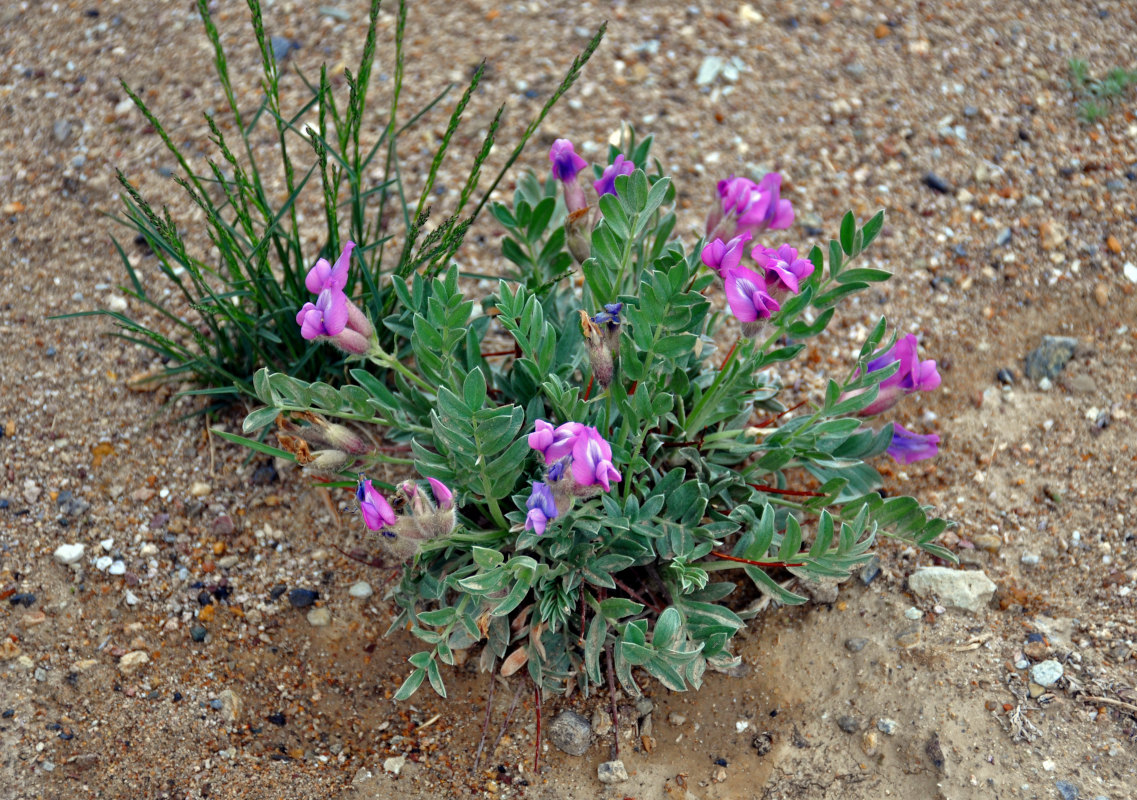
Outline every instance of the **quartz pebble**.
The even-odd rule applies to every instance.
[[[625,782],[629,779],[625,766],[621,760],[602,762],[597,769],[598,778],[602,784],[615,784]]]
[[[359,581],[352,585],[348,591],[351,596],[360,599],[365,599],[369,597],[373,594],[373,590],[370,584],[365,581]]]
[[[61,564],[66,565],[75,564],[83,557],[85,550],[85,545],[76,543],[64,544],[57,547],[53,554],[56,561]]]

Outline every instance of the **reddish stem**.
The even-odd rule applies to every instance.
[[[638,386],[638,381],[634,381],[628,393],[629,398],[634,395]]]
[[[485,358],[491,357],[513,355],[515,350],[511,349],[507,350],[488,352],[481,352],[480,355]]]
[[[747,484],[751,487],[763,492],[780,495],[810,497],[824,497],[825,495],[820,493],[802,490],[797,490],[781,489],[769,486],[757,484]]]
[[[710,554],[722,559],[765,568],[778,567],[801,567],[806,565],[803,563],[795,563],[775,561],[776,562],[761,562],[738,557],[715,551],[712,551]]]
[[[756,427],[762,428],[775,421],[781,417],[805,405],[809,401],[803,401],[780,413],[766,418],[758,423]]]
[[[736,340],[731,347],[719,368],[720,373],[724,369],[725,369],[729,362],[737,345],[738,341]]]
[[[541,737],[542,721],[541,696],[540,687],[535,680],[534,685],[536,709],[536,738],[534,760],[534,773],[537,773],[539,757]]]
[[[594,376],[590,376],[590,379],[583,399],[586,401],[589,399],[590,395],[593,385]]]

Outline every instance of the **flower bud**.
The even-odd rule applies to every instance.
[[[340,450],[326,449],[312,452],[310,461],[303,465],[313,470],[327,472],[338,473],[346,467],[351,460],[347,453]]]
[[[583,264],[591,255],[591,235],[590,210],[587,206],[569,213],[565,220],[566,243],[571,254],[578,264]]]
[[[594,380],[602,387],[607,387],[611,382],[614,372],[614,363],[611,346],[609,345],[605,331],[596,325],[584,310],[580,310],[582,331],[589,354],[591,370]]]

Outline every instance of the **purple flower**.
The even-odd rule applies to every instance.
[[[371,531],[383,531],[387,528],[396,524],[396,516],[394,510],[388,502],[373,486],[369,479],[361,478],[357,487],[356,495],[366,527]]]
[[[440,481],[428,476],[427,480],[430,485],[439,508],[443,510],[449,510],[453,505],[453,494],[449,488]]]
[[[751,256],[764,271],[770,293],[786,293],[797,294],[803,281],[813,274],[815,267],[808,259],[799,257],[796,249],[788,245],[782,245],[776,250],[758,245],[751,250]]]
[[[732,313],[743,323],[753,323],[761,319],[767,319],[781,308],[779,303],[768,293],[765,278],[760,274],[746,267],[739,266],[731,269],[724,270],[722,274],[727,302]]]
[[[587,166],[587,162],[575,153],[573,143],[567,139],[556,139],[550,150],[549,157],[552,164],[552,175],[558,180],[564,183],[568,183],[574,181],[581,170]]]
[[[574,480],[578,486],[588,486],[599,485],[606,491],[610,491],[610,482],[618,482],[622,479],[612,462],[612,451],[610,446],[595,427],[588,426],[582,428],[573,446],[571,466]]]
[[[621,324],[620,315],[623,304],[622,302],[604,304],[604,310],[591,317],[591,321],[598,325],[607,324],[610,328]]]
[[[737,267],[741,260],[744,245],[751,239],[750,233],[743,233],[724,243],[722,239],[716,239],[704,246],[701,256],[703,263],[721,275],[723,271]]]
[[[558,510],[550,488],[545,483],[533,481],[532,486],[532,492],[525,505],[529,509],[524,526],[524,530],[533,530],[540,536],[545,532],[548,521],[558,516]]]
[[[584,427],[581,423],[571,422],[565,423],[555,428],[548,422],[544,420],[537,420],[535,424],[536,431],[528,436],[529,447],[543,454],[546,465],[550,465],[572,452],[577,438]]]
[[[892,441],[886,451],[898,464],[905,465],[937,456],[940,437],[936,434],[920,435],[907,430],[899,425],[894,425]]]
[[[321,291],[316,303],[307,302],[298,313],[296,319],[301,328],[302,337],[308,341],[322,337],[334,337],[344,331],[348,321],[347,297],[341,291],[329,288]]]
[[[594,182],[594,187],[598,195],[611,194],[616,194],[614,182],[617,175],[630,175],[635,169],[634,163],[621,154],[616,156],[613,163],[606,167],[600,179]]]
[[[309,291],[315,294],[319,294],[328,289],[343,292],[346,286],[352,251],[356,247],[353,241],[346,242],[340,255],[337,259],[334,266],[329,265],[326,259],[320,258],[307,274],[305,284]]]
[[[733,176],[719,183],[717,187],[719,203],[707,219],[707,237],[715,236],[719,228],[724,226],[723,234],[733,237],[745,232],[755,234],[767,229],[786,229],[793,223],[794,214],[791,202],[780,198],[781,174],[769,173],[757,184],[748,179]]]
[[[915,335],[909,334],[899,340],[887,351],[867,363],[867,372],[875,371],[897,361],[901,364],[898,371],[880,383],[877,399],[871,404],[859,412],[859,416],[865,417],[879,414],[894,406],[905,395],[918,391],[929,391],[939,387],[941,380],[934,360],[920,361],[917,353],[918,341]]]

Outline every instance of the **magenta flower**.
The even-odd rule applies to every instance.
[[[524,526],[524,530],[533,530],[540,536],[545,532],[548,521],[558,516],[558,510],[551,491],[545,483],[533,481],[532,486],[532,492],[526,503],[528,511]]]
[[[453,505],[453,494],[449,488],[440,481],[428,476],[427,480],[430,485],[439,508],[443,510],[449,510]]]
[[[867,363],[867,372],[876,371],[896,361],[901,362],[898,371],[880,383],[877,399],[871,404],[859,412],[859,416],[865,417],[877,415],[893,407],[903,396],[918,391],[929,391],[939,387],[941,380],[934,360],[920,361],[917,353],[918,341],[915,335],[909,334],[897,341],[892,348]]]
[[[767,229],[786,229],[793,223],[794,214],[791,202],[780,198],[781,174],[769,173],[757,184],[747,178],[733,177],[719,182],[717,189],[719,198],[718,207],[712,210],[707,222],[707,232],[708,238],[718,235],[721,226],[721,235],[733,237],[745,232],[756,234]]]
[[[610,491],[612,482],[618,482],[622,479],[612,462],[612,448],[595,427],[588,426],[582,428],[573,446],[571,467],[575,483],[579,486],[588,486],[599,485],[606,491]]]
[[[537,420],[535,424],[536,431],[528,436],[528,443],[531,448],[539,452],[544,456],[545,464],[550,465],[571,453],[577,439],[584,427],[581,423],[568,422],[554,428],[550,423],[544,420]]]
[[[568,183],[574,181],[581,170],[587,166],[587,162],[581,157],[575,153],[573,143],[567,139],[556,139],[550,150],[549,157],[552,164],[552,175],[558,180],[564,183]]]
[[[780,310],[780,304],[768,293],[765,278],[760,274],[746,267],[739,266],[722,272],[727,303],[732,313],[743,323],[752,323],[769,318],[774,313]]]
[[[334,337],[344,331],[348,321],[347,299],[343,292],[335,289],[325,289],[320,292],[316,303],[307,302],[298,313],[296,319],[301,328],[302,337],[308,341],[322,337]]]
[[[938,445],[941,438],[936,434],[920,435],[894,424],[892,441],[886,452],[901,465],[907,465],[914,462],[934,457],[938,454]]]
[[[305,279],[305,285],[311,293],[318,295],[328,289],[343,292],[346,286],[352,252],[355,247],[354,242],[347,240],[340,255],[333,266],[324,258],[320,258],[308,273]]]
[[[396,524],[397,516],[389,503],[373,486],[369,479],[361,478],[357,487],[356,495],[366,527],[371,531],[381,531],[389,537],[393,537],[394,533],[388,533],[385,529]]]
[[[721,275],[724,270],[731,269],[739,265],[744,250],[744,246],[751,238],[750,233],[743,233],[724,243],[722,239],[717,239],[705,245],[701,253],[701,259],[703,263]]]
[[[751,256],[764,271],[769,293],[774,294],[797,294],[803,281],[813,274],[815,267],[808,259],[799,257],[796,249],[788,245],[782,245],[776,250],[758,245],[751,250]]]
[[[614,182],[617,175],[630,175],[635,169],[634,163],[621,154],[616,156],[613,163],[606,167],[600,179],[594,182],[594,187],[598,195],[611,194],[616,194]]]

